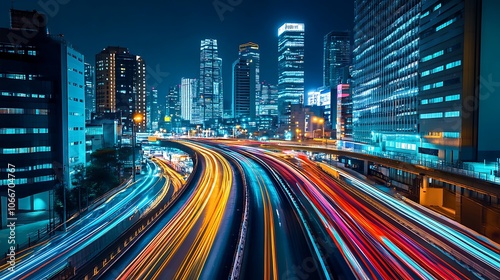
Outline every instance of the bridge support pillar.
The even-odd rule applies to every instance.
[[[367,176],[368,174],[369,164],[367,160],[364,160],[364,170],[363,168],[364,172],[364,175]]]
[[[456,185],[455,198],[455,221],[461,223],[461,215],[462,197],[462,188],[457,186]]]
[[[440,206],[440,208],[443,204],[443,189],[441,188],[435,188],[429,187],[429,177],[425,176],[422,175],[422,181],[420,189],[420,199],[419,203],[422,205],[427,206]]]

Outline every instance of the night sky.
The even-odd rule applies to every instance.
[[[65,38],[93,64],[95,59],[95,54],[105,47],[110,45],[128,47],[133,54],[141,55],[149,67],[149,72],[157,70],[170,73],[165,77],[149,74],[148,87],[157,84],[161,96],[165,95],[169,86],[179,83],[182,77],[199,78],[199,54],[200,40],[206,38],[218,39],[219,53],[223,60],[224,91],[226,96],[231,93],[231,65],[237,57],[239,44],[251,41],[259,44],[261,49],[261,79],[276,84],[277,80],[277,28],[286,22],[304,22],[306,30],[305,36],[306,92],[322,85],[322,52],[323,36],[331,30],[353,30],[353,1],[329,0],[256,0],[220,0],[221,5],[227,4],[232,10],[219,15],[214,7],[214,0],[160,1],[156,0],[128,1],[108,0],[58,0],[67,4],[58,4],[58,11],[52,7],[48,10],[38,3],[58,3],[57,0],[42,0],[38,1],[17,0],[14,5],[15,9],[31,10],[35,9],[48,14],[49,31],[53,34],[64,34]],[[0,26],[9,27],[9,15],[10,1],[1,1],[0,10],[5,16],[0,17]]]

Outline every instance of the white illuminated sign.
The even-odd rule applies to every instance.
[[[282,34],[282,33],[286,31],[302,32],[306,29],[305,28],[304,24],[300,23],[301,24],[293,23],[285,23],[285,24],[281,26],[278,30],[278,36]]]

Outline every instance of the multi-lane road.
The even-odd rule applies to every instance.
[[[98,275],[103,279],[216,279],[223,278],[262,279],[497,279],[500,274],[500,246],[455,222],[400,197],[394,197],[349,174],[323,163],[311,161],[306,155],[293,152],[283,154],[249,146],[244,142],[204,141],[176,141],[175,145],[182,145],[196,154],[197,163],[188,184],[160,160],[150,167],[150,173],[140,182],[145,188],[135,188],[143,194],[155,194],[136,197],[125,192],[111,199],[100,208],[89,214],[84,226],[70,228],[67,234],[60,236],[39,249],[20,263],[15,275],[1,274],[2,279],[20,278],[42,279],[63,264],[65,257],[94,238],[104,229],[121,217],[133,216],[136,210],[154,209],[164,195],[175,196],[176,200],[164,215],[123,254]],[[116,213],[108,217],[108,212]]]
[[[162,169],[152,162],[149,162],[146,174],[139,176],[135,182],[129,182],[123,189],[109,197],[90,212],[73,224],[69,225],[66,232],[59,234],[23,257],[18,263],[14,272],[10,272],[5,270],[0,273],[0,279],[43,279],[48,278],[56,272],[67,267],[67,258],[78,252],[111,230],[118,224],[125,220],[135,216],[146,211],[157,198],[162,190],[168,190],[170,179],[162,173]]]

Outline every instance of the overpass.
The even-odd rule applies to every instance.
[[[422,176],[424,179],[422,180],[423,184],[422,188],[426,190],[428,182],[425,178],[431,178],[457,186],[466,189],[490,196],[498,198],[500,197],[500,185],[492,182],[471,177],[461,174],[457,174],[424,166],[387,158],[378,157],[373,155],[324,147],[319,147],[300,145],[289,145],[268,143],[259,145],[264,148],[283,150],[295,150],[308,151],[312,152],[330,154],[363,160],[365,163],[365,173],[368,167],[368,162],[378,163],[379,164],[411,173]]]

